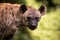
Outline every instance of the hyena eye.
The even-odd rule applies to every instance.
[[[37,19],[38,19],[38,17],[34,18]]]
[[[39,21],[39,18],[38,17],[34,18],[38,21]]]
[[[31,19],[31,17],[27,17],[27,19]]]

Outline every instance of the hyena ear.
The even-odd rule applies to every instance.
[[[27,9],[26,4],[25,6],[24,4],[20,6],[20,12],[24,13]]]
[[[46,7],[47,6],[43,5],[37,10],[39,10],[42,16],[46,13]]]

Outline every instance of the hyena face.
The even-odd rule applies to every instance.
[[[20,10],[23,12],[23,16],[25,20],[26,23],[27,21],[28,27],[29,28],[32,30],[36,29],[39,21],[40,20],[42,15],[44,15],[46,10],[44,9],[46,9],[44,5],[43,5],[38,9],[30,8],[26,9],[28,8],[24,5],[22,5]]]

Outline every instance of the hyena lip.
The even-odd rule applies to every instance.
[[[34,30],[38,27],[36,26],[29,26],[28,25],[29,29]]]

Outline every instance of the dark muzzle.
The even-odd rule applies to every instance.
[[[29,20],[28,23],[28,28],[32,29],[30,30],[35,30],[37,27],[38,21],[34,19],[33,20]]]

